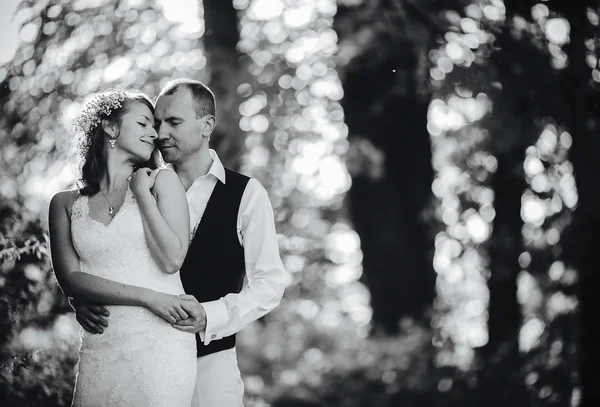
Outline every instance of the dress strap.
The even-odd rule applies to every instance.
[[[84,201],[88,199],[87,195],[78,194],[77,198],[75,198],[71,205],[70,212],[71,210],[71,219],[76,219],[81,218],[86,214],[88,206]]]

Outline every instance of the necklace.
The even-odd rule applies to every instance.
[[[114,207],[112,204],[107,198],[103,191],[100,188],[100,191],[109,205],[108,210],[108,214],[112,217],[114,214]]]

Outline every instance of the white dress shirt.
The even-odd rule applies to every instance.
[[[251,178],[247,184],[241,199],[237,220],[237,233],[239,241],[244,250],[245,266],[246,273],[241,293],[231,293],[217,300],[201,303],[206,313],[206,329],[198,334],[206,346],[212,341],[235,334],[252,322],[268,313],[279,304],[285,289],[292,279],[285,270],[280,257],[272,207],[266,190],[256,179]],[[193,238],[214,188],[217,182],[227,183],[225,170],[215,151],[211,149],[210,152],[213,162],[207,174],[197,179],[186,192],[190,213],[191,240]],[[208,273],[217,271],[206,270]]]

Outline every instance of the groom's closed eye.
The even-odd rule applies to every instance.
[[[172,127],[174,127],[180,124],[183,121],[177,118],[168,118],[163,121]],[[155,120],[154,125],[155,129],[158,131],[161,125],[161,121],[159,120]]]

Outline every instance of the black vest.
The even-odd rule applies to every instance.
[[[186,258],[180,270],[181,279],[186,293],[195,296],[199,302],[206,302],[216,300],[230,293],[237,293],[241,290],[245,274],[245,266],[244,251],[239,241],[236,227],[240,201],[250,178],[225,168],[226,184],[217,181],[194,237],[190,244]],[[212,341],[208,346],[204,346],[197,333],[196,337],[198,357],[214,353],[223,350],[233,348],[235,344],[235,335]]]

